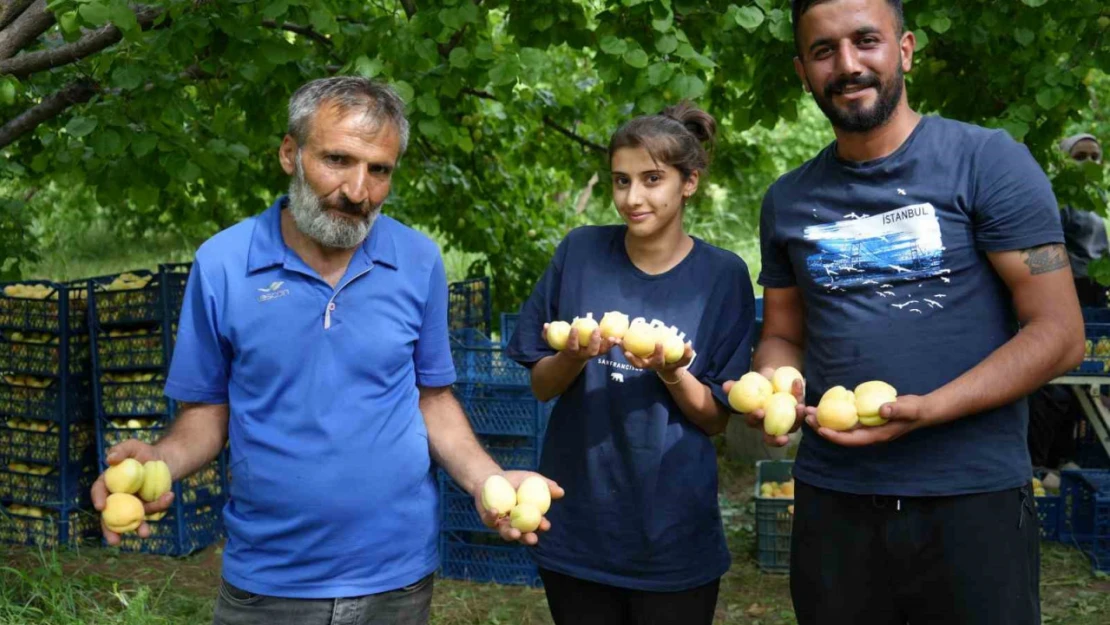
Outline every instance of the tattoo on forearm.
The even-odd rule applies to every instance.
[[[1037,275],[1062,269],[1069,266],[1069,261],[1064,246],[1057,244],[1050,244],[1020,251],[1023,261],[1029,268],[1032,275]]]

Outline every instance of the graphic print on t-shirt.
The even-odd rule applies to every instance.
[[[830,292],[842,291],[848,288],[870,288],[876,297],[890,300],[893,308],[921,314],[923,308],[943,308],[942,295],[898,292],[896,286],[916,282],[921,288],[923,279],[937,277],[944,283],[950,282],[945,275],[951,270],[941,268],[944,249],[938,217],[932,203],[924,203],[905,206],[876,215],[850,213],[841,221],[805,228],[804,238],[815,244],[817,251],[807,258],[807,268],[814,281]]]

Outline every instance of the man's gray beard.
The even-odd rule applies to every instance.
[[[296,158],[295,175],[290,183],[288,207],[296,225],[302,233],[325,247],[337,249],[351,249],[358,246],[366,239],[376,218],[380,213],[380,205],[373,208],[367,217],[346,217],[328,214],[322,201],[315,193],[305,179],[299,152]]]

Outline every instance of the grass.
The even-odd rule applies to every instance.
[[[216,546],[186,558],[175,559],[157,556],[122,554],[106,548],[95,547],[43,552],[31,548],[0,546],[0,599],[0,625],[32,624],[41,625],[185,625],[210,623],[219,576],[220,552]],[[723,579],[715,622],[772,625],[795,623],[786,576],[760,573],[755,563],[752,488],[755,479],[751,468],[725,459],[722,452],[720,496],[734,563]],[[433,601],[433,625],[538,625],[551,623],[542,590],[437,579]],[[1110,578],[1093,575],[1088,560],[1074,548],[1051,543],[1042,547],[1042,601],[1045,623],[1067,623],[1071,625],[1102,625],[1110,608]]]

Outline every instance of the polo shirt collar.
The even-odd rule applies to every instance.
[[[290,252],[282,237],[281,228],[281,213],[287,202],[287,196],[281,196],[265,211],[257,218],[253,229],[248,257],[248,272],[253,272],[279,265],[284,265]],[[368,237],[363,241],[351,262],[366,265],[381,264],[397,269],[398,263],[396,244],[392,231],[393,221],[384,215],[378,215]]]

